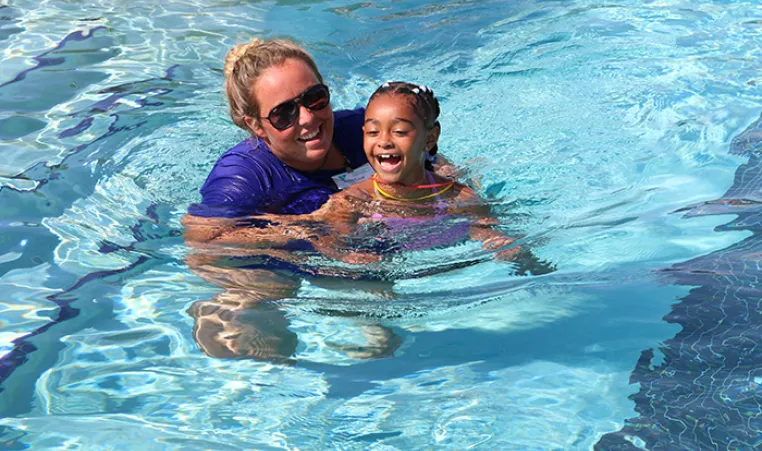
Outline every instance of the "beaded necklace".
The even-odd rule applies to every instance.
[[[444,186],[444,189],[418,197],[410,198],[403,198],[395,196],[383,190],[379,185],[376,175],[375,173],[372,177],[374,187],[378,193],[387,198],[398,201],[409,202],[423,200],[438,196],[452,188],[455,182],[453,181],[438,184],[420,185],[407,185],[396,183],[386,183],[394,185],[403,186],[414,188],[434,188]]]

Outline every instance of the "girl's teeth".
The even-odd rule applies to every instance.
[[[395,166],[401,162],[401,156],[397,155],[385,154],[381,154],[377,156],[378,162],[384,167],[388,167]]]

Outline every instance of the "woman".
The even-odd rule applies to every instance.
[[[229,100],[231,120],[237,125],[253,135],[224,153],[218,160],[201,189],[202,201],[191,206],[184,222],[187,228],[186,237],[190,242],[249,243],[256,240],[250,228],[236,228],[237,221],[218,219],[267,214],[302,214],[314,211],[343,186],[337,182],[348,171],[352,171],[367,164],[362,148],[363,109],[332,112],[330,94],[314,61],[306,51],[290,41],[254,39],[247,44],[237,45],[228,53],[225,63],[225,91]],[[350,182],[364,175],[363,169],[353,172]],[[277,234],[271,234],[276,242],[281,240]],[[370,167],[364,169],[370,176]]]
[[[296,342],[281,311],[265,302],[294,296],[302,281],[297,266],[291,263],[291,252],[276,248],[293,244],[304,234],[289,225],[285,215],[300,215],[317,210],[334,192],[373,174],[363,151],[362,128],[364,109],[332,112],[329,92],[310,54],[290,41],[253,39],[250,43],[236,46],[228,53],[225,63],[225,88],[233,122],[253,135],[221,155],[201,189],[202,201],[191,206],[184,220],[186,242],[197,249],[186,261],[195,273],[226,290],[212,300],[196,302],[189,312],[196,320],[194,335],[201,349],[209,355],[226,358],[253,358],[261,360],[287,361],[295,349]]]
[[[225,59],[225,89],[233,122],[253,135],[223,154],[218,160],[201,189],[202,202],[192,205],[182,223],[186,226],[185,240],[194,245],[222,244],[239,244],[259,246],[288,243],[291,239],[284,236],[282,227],[274,230],[270,221],[282,226],[285,218],[277,218],[270,215],[299,215],[313,212],[326,202],[330,195],[354,183],[367,179],[373,172],[363,151],[363,127],[364,109],[332,111],[329,92],[313,59],[304,49],[287,40],[263,40],[257,38],[246,44],[234,46]],[[260,228],[240,227],[240,218],[258,214]],[[453,169],[440,156],[437,172],[442,174]]]

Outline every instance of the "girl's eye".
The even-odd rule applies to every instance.
[[[365,133],[366,136],[376,136],[378,135],[378,131],[374,130],[366,130]]]
[[[393,133],[398,136],[406,136],[409,132],[410,131],[404,130],[395,130]]]

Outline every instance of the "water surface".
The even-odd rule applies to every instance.
[[[707,449],[753,449],[759,429],[757,301],[758,162],[761,82],[756,65],[762,13],[753,2],[636,1],[625,5],[598,1],[452,2],[183,2],[77,3],[55,0],[41,4],[20,0],[0,6],[0,280],[5,296],[0,302],[2,444],[6,449],[132,449],[138,441],[147,449],[271,449],[275,448],[422,449],[434,447],[500,449]],[[431,85],[442,103],[440,150],[468,172],[467,177],[492,201],[504,227],[521,233],[539,257],[557,264],[557,272],[541,276],[517,276],[511,267],[482,255],[466,267],[437,270],[425,277],[401,277],[390,287],[331,284],[305,278],[279,309],[297,343],[293,365],[211,358],[197,347],[189,307],[231,294],[189,269],[179,221],[218,155],[246,136],[229,122],[221,90],[223,57],[230,46],[256,36],[295,38],[313,53],[331,88],[337,109],[363,105],[379,83],[392,78]],[[396,268],[424,269],[478,254],[478,244],[395,257]],[[390,356],[362,354],[372,339],[398,342]]]

